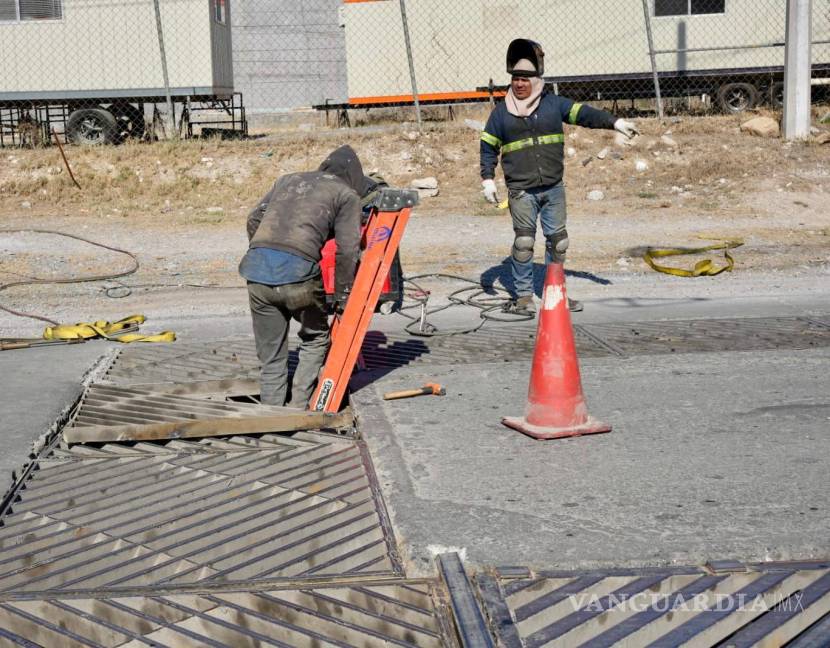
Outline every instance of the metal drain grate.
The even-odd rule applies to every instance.
[[[272,435],[256,439],[235,438],[207,443],[172,442],[164,445],[144,444],[61,450],[43,460],[18,495],[0,530],[0,592],[193,583],[218,583],[267,579],[353,575],[402,575],[402,570],[365,447],[353,441],[323,435],[303,434],[293,438]]]
[[[781,318],[719,319],[584,325],[585,330],[604,341],[612,348],[625,355],[789,349],[807,349],[815,347],[830,346],[830,329],[806,318]]]
[[[379,645],[390,646],[435,647],[455,645],[446,612],[437,601],[440,595],[432,584],[419,581],[399,581],[380,584],[346,584],[252,591],[216,590],[208,593],[131,595],[111,593],[77,598],[53,597],[37,600],[13,600],[0,603],[0,643],[27,646],[122,646],[145,645],[176,648],[184,646],[227,646],[240,647],[271,646],[294,647]]]
[[[805,638],[815,630],[814,624],[830,621],[830,564],[765,564],[752,566],[730,565],[729,571],[705,570],[696,568],[615,570],[590,572],[540,572],[534,575],[526,569],[509,568],[494,575],[478,575],[477,580],[493,627],[497,630],[503,645],[509,648],[528,648],[542,646],[582,646],[594,648],[618,645],[634,648],[642,646],[669,647],[680,645],[715,646],[728,639],[725,645],[741,648],[759,644],[780,646],[797,637]]]

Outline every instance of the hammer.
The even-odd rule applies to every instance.
[[[413,397],[423,395],[433,395],[442,396],[446,394],[446,389],[438,384],[430,383],[419,389],[406,390],[386,393],[382,396],[384,400],[390,400]]]

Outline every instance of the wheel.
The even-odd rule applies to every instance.
[[[121,104],[113,104],[110,109],[116,119],[118,126],[118,141],[129,139],[141,140],[145,133],[145,120],[143,111],[134,105],[127,103]]]
[[[784,83],[779,81],[771,84],[769,92],[769,102],[772,107],[777,110],[782,109],[784,104]]]
[[[728,83],[719,88],[717,97],[719,106],[723,112],[730,113],[738,113],[752,109],[758,104],[758,92],[754,85],[747,83]]]
[[[66,136],[68,140],[77,145],[89,145],[110,144],[118,142],[119,127],[114,115],[107,110],[100,108],[90,108],[73,111],[66,123]]]

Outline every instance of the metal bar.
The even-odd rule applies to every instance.
[[[338,413],[312,412],[243,418],[220,418],[141,425],[126,425],[99,427],[78,427],[65,430],[63,436],[66,443],[96,443],[113,441],[164,440],[170,439],[193,438],[275,432],[284,432],[325,428],[349,427],[353,424],[354,418],[350,408]]]
[[[495,646],[481,611],[476,601],[473,589],[457,552],[440,554],[438,558],[440,571],[449,592],[457,629],[464,648],[491,648]]]
[[[163,77],[163,81],[168,112],[168,122],[170,130],[170,138],[176,138],[175,117],[174,107],[171,94],[165,46],[159,0],[153,0],[160,55]]]
[[[478,574],[475,579],[481,593],[486,613],[499,640],[506,648],[522,648],[523,645],[515,623],[511,615],[510,610],[503,597],[499,583],[497,579],[487,574]]]
[[[407,55],[414,104],[419,132],[423,130],[419,99],[416,78],[414,62],[406,11],[405,0],[399,0],[400,5],[401,19]]]
[[[662,119],[664,115],[660,88],[660,84],[654,46],[652,27],[651,23],[650,6],[649,0],[642,0],[649,55],[651,63],[653,80],[657,107],[658,117]]]

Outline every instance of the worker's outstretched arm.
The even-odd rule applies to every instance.
[[[334,230],[337,247],[335,258],[335,299],[340,305],[344,305],[353,283],[360,250],[361,226],[361,209],[360,200],[355,192],[344,191],[341,195],[334,221]]]
[[[573,125],[577,125],[589,128],[613,129],[617,118],[609,112],[595,108],[589,105],[575,102],[565,97],[560,97],[560,105],[563,122]]]

